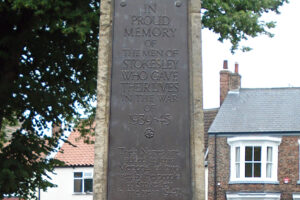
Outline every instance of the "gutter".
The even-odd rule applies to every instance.
[[[215,134],[222,135],[233,135],[231,136],[238,135],[244,135],[255,134],[259,135],[268,134],[268,135],[273,134],[280,134],[278,135],[282,134],[286,135],[291,134],[291,135],[296,134],[300,134],[300,131],[299,130],[291,131],[261,131],[257,130],[259,131],[244,132],[246,131],[242,132],[208,132],[208,135],[217,135]]]

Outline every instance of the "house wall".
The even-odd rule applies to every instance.
[[[217,153],[216,184],[216,198],[214,190],[215,186],[214,172],[215,168],[214,164],[215,158],[215,137],[211,134],[209,138],[208,173],[208,200],[226,200],[226,192],[230,191],[231,192],[254,192],[281,192],[281,200],[292,200],[292,194],[296,192],[300,192],[300,184],[296,184],[299,179],[299,148],[298,139],[300,139],[300,136],[283,136],[282,141],[279,147],[278,158],[278,178],[279,184],[229,184],[230,168],[230,147],[227,143],[227,137],[223,136],[217,136]],[[290,179],[289,183],[285,184],[284,182],[284,178],[288,178]]]
[[[40,200],[92,200],[94,195],[90,194],[74,194],[73,190],[74,184],[74,172],[93,172],[93,167],[66,167],[64,168],[56,168],[54,172],[56,173],[56,175],[52,174],[51,176],[52,180],[52,183],[56,184],[58,186],[54,188],[48,188],[47,192],[41,191],[40,197]]]
[[[205,170],[205,200],[208,200],[208,168],[206,165]]]

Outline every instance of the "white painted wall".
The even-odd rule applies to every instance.
[[[64,168],[56,168],[54,172],[57,174],[55,175],[51,175],[52,181],[52,183],[56,184],[58,186],[54,188],[48,188],[47,192],[41,191],[40,197],[40,200],[92,200],[93,198],[92,194],[74,194],[73,190],[74,186],[74,172],[93,172],[93,167],[77,167],[73,168],[71,167],[68,167]]]

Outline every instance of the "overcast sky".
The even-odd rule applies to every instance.
[[[248,40],[242,44],[252,47],[252,51],[244,53],[239,51],[232,55],[230,52],[230,43],[221,43],[217,41],[217,35],[206,29],[202,29],[203,59],[203,73],[204,95],[204,108],[214,108],[219,106],[219,72],[222,68],[223,64],[223,60],[228,60],[228,66],[231,71],[234,71],[234,65],[236,61],[239,65],[239,71],[242,77],[242,87],[245,88],[295,87],[300,87],[300,4],[300,0],[290,0],[290,3],[285,5],[280,9],[281,15],[267,14],[264,19],[272,20],[277,22],[276,28],[270,31],[276,35],[272,38],[265,36],[261,36]]]

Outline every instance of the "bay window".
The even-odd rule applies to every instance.
[[[292,194],[293,200],[300,200],[300,193],[294,193]]]
[[[234,137],[228,138],[227,142],[230,146],[231,155],[230,158],[230,183],[253,182],[270,182],[277,183],[278,151],[278,147],[282,139],[278,137],[260,136],[244,136],[242,137]]]

